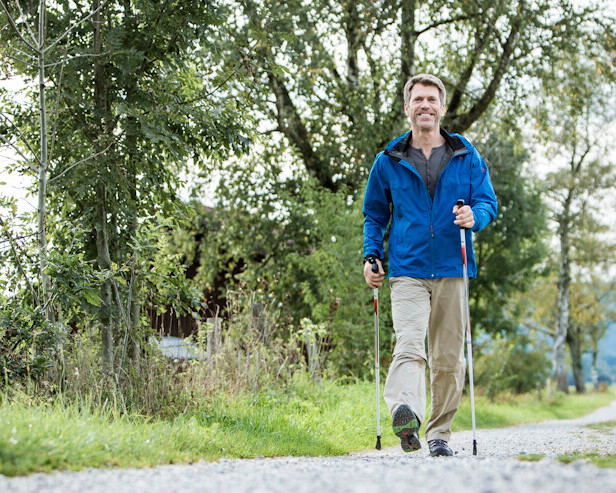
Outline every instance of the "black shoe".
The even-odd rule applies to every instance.
[[[401,439],[401,447],[405,452],[409,452],[417,450],[421,448],[421,446],[418,435],[419,421],[414,413],[408,405],[400,405],[393,416],[392,426],[394,433]]]
[[[431,457],[446,456],[453,456],[453,453],[451,449],[448,445],[446,441],[441,439],[435,439],[433,440],[429,440],[428,443]]]

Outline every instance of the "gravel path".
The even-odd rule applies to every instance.
[[[616,420],[616,402],[581,419],[552,421],[506,428],[477,431],[478,455],[472,456],[472,432],[460,432],[453,435],[450,444],[457,455],[450,458],[429,458],[426,443],[422,440],[422,450],[407,455],[397,447],[380,451],[372,450],[334,458],[285,458],[242,460],[223,460],[213,463],[199,463],[192,465],[174,465],[143,469],[86,470],[79,472],[62,472],[54,474],[35,474],[28,477],[8,478],[0,475],[0,492],[84,492],[146,492],[150,493],[193,492],[277,492],[288,493],[319,492],[391,492],[405,490],[414,492],[462,492],[485,493],[492,492],[523,493],[542,492],[575,493],[616,491],[616,468],[602,469],[581,461],[567,465],[556,461],[556,455],[575,452],[598,452],[602,454],[616,454],[616,426],[595,430],[584,425]],[[545,458],[536,462],[520,461],[517,456],[524,454],[544,454]]]

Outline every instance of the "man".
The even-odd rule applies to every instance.
[[[468,277],[475,278],[477,269],[472,248],[472,232],[480,231],[496,217],[497,202],[486,164],[475,148],[460,135],[448,133],[439,127],[445,111],[446,91],[441,80],[433,75],[421,74],[410,78],[404,88],[404,106],[411,123],[411,130],[390,142],[384,151],[377,155],[368,180],[364,204],[364,276],[371,289],[383,285],[384,271],[380,260],[384,258],[384,233],[390,223],[388,247],[392,313],[396,343],[384,391],[384,398],[392,415],[394,433],[400,438],[402,449],[407,452],[421,448],[418,432],[426,411],[425,366],[429,361],[432,409],[426,432],[431,456],[453,456],[449,443],[451,424],[458,407],[465,381],[464,335],[465,331],[465,293],[460,245],[460,228],[466,228]],[[428,335],[428,358],[425,348],[426,331]],[[459,207],[455,203],[462,198],[466,205]],[[378,274],[370,269],[375,262],[378,266]]]

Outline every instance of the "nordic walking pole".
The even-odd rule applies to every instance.
[[[461,227],[460,230],[461,248],[463,264],[463,272],[465,291],[466,317],[466,328],[467,348],[469,372],[470,393],[471,401],[472,426],[473,438],[473,455],[477,455],[476,427],[475,420],[474,380],[473,371],[472,341],[471,332],[469,294],[469,286],[467,267],[467,256],[466,247],[465,228]],[[461,208],[464,204],[464,199],[458,199],[456,204]]]
[[[376,449],[381,450],[380,408],[380,368],[379,345],[379,329],[378,306],[378,288],[373,288],[375,316],[374,320],[375,340],[375,374],[376,396],[376,411],[377,433]],[[371,268],[374,273],[380,271],[375,259]]]

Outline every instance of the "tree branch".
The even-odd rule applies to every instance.
[[[465,92],[475,67],[479,59],[487,44],[489,36],[492,31],[492,27],[489,24],[483,37],[478,29],[475,34],[475,46],[471,56],[470,63],[462,74],[453,92],[452,97],[448,106],[448,110],[455,115],[461,103],[462,97]]]
[[[25,21],[25,16],[20,4],[19,0],[14,0],[14,2],[16,6],[19,11],[21,17],[24,18],[24,24],[27,30],[35,45],[37,44],[37,38],[34,32],[30,27],[30,26],[26,20]]]
[[[80,25],[85,22],[100,11],[103,5],[106,5],[106,2],[100,5],[89,14],[75,24],[72,25],[66,30],[57,38],[53,42],[43,49],[44,54],[53,48],[65,37],[69,34],[76,28]]]
[[[282,129],[284,135],[289,139],[291,143],[297,147],[304,161],[306,167],[309,172],[318,179],[321,185],[332,190],[336,190],[328,164],[319,159],[310,144],[308,132],[298,113],[284,84],[270,69],[267,73],[270,87],[276,97],[277,119],[279,127]]]
[[[33,52],[38,53],[39,49],[34,45],[24,38],[16,24],[9,10],[5,0],[0,0],[0,4],[5,12],[7,16],[8,21],[11,27],[15,33],[21,40],[25,44],[30,48]]]
[[[105,153],[112,147],[117,143],[122,136],[124,132],[119,133],[115,139],[104,149],[81,160],[73,164],[63,171],[57,175],[49,179],[48,182],[50,184],[61,177],[72,169],[81,164],[99,156]]]
[[[459,15],[459,16],[451,18],[439,20],[418,31],[415,32],[416,36],[423,34],[428,31],[437,27],[458,22],[472,19],[472,16],[468,15]]]
[[[15,130],[18,134],[18,139],[23,141],[24,144],[36,159],[37,163],[36,165],[28,158],[26,157],[16,145],[15,143],[11,142],[3,135],[2,137],[5,143],[14,149],[28,164],[33,171],[38,171],[38,166],[40,165],[40,161],[38,158],[36,153],[30,145],[25,137],[19,128],[6,116],[4,112],[0,111],[0,116],[8,122]]]
[[[444,127],[451,129],[457,132],[462,132],[472,125],[485,111],[495,96],[497,90],[511,62],[512,57],[519,34],[525,22],[525,16],[526,6],[525,1],[522,1],[515,20],[512,25],[508,38],[503,46],[503,50],[498,65],[488,86],[485,90],[482,96],[472,107],[467,113],[444,118]]]
[[[38,307],[39,305],[39,300],[37,295],[24,269],[18,254],[17,249],[15,245],[13,240],[5,229],[6,225],[4,221],[0,216],[0,226],[2,226],[2,230],[10,245],[14,256],[17,263],[18,269],[25,281],[32,296],[34,304]]]

